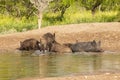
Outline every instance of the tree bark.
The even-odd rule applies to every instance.
[[[92,10],[92,12],[93,17],[96,11],[96,8],[100,6],[101,5],[103,0],[96,0],[96,2],[92,7],[91,12]]]
[[[69,9],[70,5],[68,4],[66,5],[62,5],[60,18],[61,22],[63,17],[64,19],[64,14],[66,11],[68,7]]]
[[[41,27],[42,21],[42,13],[43,12],[39,11],[38,16],[38,29],[42,28]]]

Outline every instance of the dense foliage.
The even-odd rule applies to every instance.
[[[0,12],[1,14],[10,15],[16,17],[23,17],[30,18],[28,17],[33,16],[33,13],[37,11],[36,10],[33,6],[33,4],[31,4],[29,0],[0,0]]]
[[[42,23],[42,26],[54,25],[65,24],[77,23],[86,22],[105,22],[120,21],[120,1],[118,0],[53,0],[50,4],[48,8],[44,11]],[[37,18],[35,15],[36,13],[37,15],[38,11],[30,1],[31,0],[0,0],[0,32],[4,32],[24,31],[37,28]]]

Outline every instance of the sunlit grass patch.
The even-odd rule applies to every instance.
[[[11,33],[15,31],[15,32],[19,32],[27,30],[29,30],[37,28],[37,22],[34,18],[30,20],[28,20],[24,18],[20,19],[18,18],[14,18],[10,16],[5,15],[7,16],[4,15],[0,15],[0,33],[9,33],[7,32]]]
[[[83,13],[77,12],[73,14],[71,13],[67,14],[69,15],[66,14],[64,21],[68,23],[68,24],[71,23],[77,23],[90,22],[110,22],[114,20],[117,14],[117,12],[111,12],[113,11],[109,12],[97,12],[96,14],[92,15],[90,11],[88,12],[89,11],[85,12],[81,12]]]

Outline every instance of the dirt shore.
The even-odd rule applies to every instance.
[[[15,49],[19,47],[20,40],[21,41],[22,41],[29,38],[35,38],[39,40],[41,36],[45,33],[49,32],[54,33],[55,31],[56,35],[56,40],[62,44],[63,43],[69,43],[67,42],[74,43],[76,40],[81,41],[88,41],[95,40],[99,41],[99,39],[102,43],[102,48],[105,50],[110,51],[108,50],[113,51],[120,51],[120,24],[119,22],[115,22],[113,23],[87,23],[75,24],[65,25],[55,26],[51,26],[37,30],[33,30],[25,32],[9,34],[4,35],[0,35],[0,52],[5,51],[12,51],[17,50]]]
[[[106,74],[94,75],[88,75],[74,76],[60,77],[44,78],[31,78],[17,79],[18,80],[120,80],[120,74],[116,73],[114,74],[104,73]]]

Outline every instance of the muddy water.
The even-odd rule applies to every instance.
[[[15,80],[19,78],[32,77],[45,77],[62,76],[78,74],[91,74],[105,72],[120,72],[120,54],[98,54],[100,53],[94,54],[88,53],[78,54],[80,53],[74,54],[56,54],[36,55],[29,55],[29,53],[4,53],[0,54],[0,80]]]

